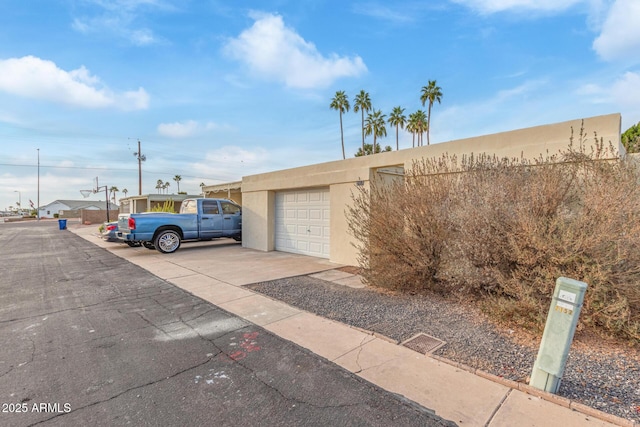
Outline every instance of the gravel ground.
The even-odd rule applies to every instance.
[[[538,350],[539,339],[520,332],[502,328],[491,323],[478,311],[467,305],[431,295],[411,295],[381,291],[372,288],[356,289],[305,276],[258,283],[246,287],[310,312],[350,325],[379,333],[402,342],[421,332],[447,342],[434,353],[456,362],[516,381],[527,382]],[[640,358],[638,352],[620,345],[577,336],[571,349],[561,386],[558,394],[602,411],[627,419],[640,422]]]

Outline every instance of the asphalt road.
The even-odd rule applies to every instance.
[[[428,410],[371,384],[316,355],[194,296],[69,232],[58,230],[57,222],[0,223],[0,426],[156,425],[169,426],[205,425],[212,426],[316,426],[371,425],[427,426],[454,425],[435,416]]]

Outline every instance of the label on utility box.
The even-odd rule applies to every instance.
[[[558,295],[558,299],[556,302],[555,311],[570,315],[573,314],[574,308],[574,304],[576,300],[576,294],[565,290],[560,290]]]
[[[576,299],[576,294],[565,290],[560,290],[558,295],[558,299],[568,302],[573,303],[575,303]]]
[[[561,312],[567,314],[573,314],[574,306],[571,304],[561,301],[557,301],[555,308],[555,311]]]

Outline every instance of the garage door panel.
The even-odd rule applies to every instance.
[[[323,197],[322,196],[322,192],[312,191],[313,192],[309,192],[309,195],[308,200],[311,202],[315,202],[322,201]]]
[[[309,219],[316,220],[322,220],[323,218],[323,210],[321,209],[309,209],[308,214],[309,212]]]
[[[277,192],[275,198],[275,249],[278,250],[328,258],[330,245],[329,238],[330,221],[329,196],[329,189],[298,190],[293,191]]]
[[[320,243],[318,243],[310,242],[309,247],[309,252],[316,254],[321,254],[322,252],[323,245]]]
[[[322,238],[323,236],[323,227],[319,226],[310,226],[307,230],[308,235],[311,237]]]

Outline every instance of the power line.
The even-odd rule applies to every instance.
[[[137,169],[129,168],[116,168],[94,167],[68,166],[55,166],[39,165],[40,169],[41,168],[64,169],[86,170],[113,171],[123,171],[130,172],[137,171]],[[197,176],[185,175],[180,173],[181,176],[187,178],[203,179],[215,181],[228,181],[228,178],[216,178]],[[36,168],[38,165],[34,164],[18,164],[0,163],[0,166],[25,167]],[[174,175],[177,173],[164,171],[154,171],[144,170],[148,173],[166,176]]]

